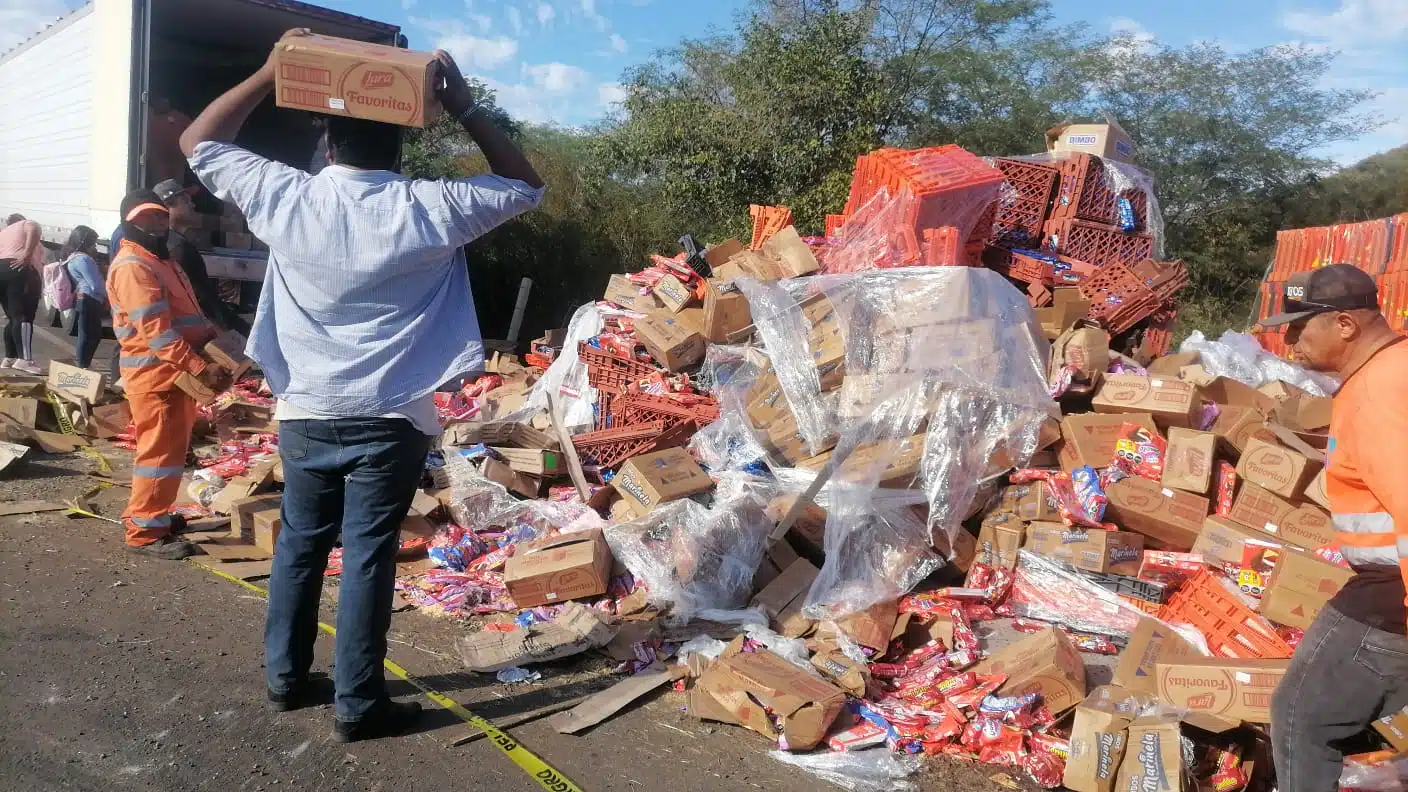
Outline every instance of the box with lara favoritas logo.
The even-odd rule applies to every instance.
[[[424,127],[438,115],[440,107],[435,91],[439,75],[434,54],[321,35],[284,38],[275,47],[275,93],[277,106],[412,127]]]
[[[1182,658],[1168,662],[1160,662],[1157,667],[1158,696],[1161,700],[1196,714],[1206,714],[1254,723],[1269,723],[1271,718],[1271,697],[1289,667],[1290,659],[1240,660],[1216,658]]]

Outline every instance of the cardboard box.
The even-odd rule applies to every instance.
[[[1310,394],[1300,387],[1284,381],[1275,380],[1260,386],[1257,390],[1279,404],[1297,401],[1303,398],[1311,398]]]
[[[662,307],[660,302],[653,293],[632,282],[625,274],[614,274],[610,276],[603,299],[624,309],[642,313],[648,313]]]
[[[703,471],[686,450],[677,447],[630,459],[621,467],[611,483],[624,500],[631,502],[634,507],[648,512],[660,504],[708,491],[713,485],[712,479]]]
[[[1114,121],[1101,124],[1062,124],[1048,129],[1046,133],[1046,151],[1051,152],[1085,153],[1132,164],[1135,156],[1134,144],[1126,132]]]
[[[1048,381],[1056,382],[1066,367],[1074,367],[1076,373],[1067,392],[1073,394],[1089,394],[1100,384],[1109,366],[1109,335],[1102,329],[1092,326],[1079,326],[1063,332],[1053,344],[1048,371]]]
[[[1250,407],[1221,406],[1219,414],[1209,430],[1218,437],[1223,451],[1234,461],[1239,459],[1242,452],[1253,439],[1271,440],[1273,436],[1266,424],[1265,416],[1257,409]]]
[[[745,296],[733,282],[709,280],[704,300],[704,334],[709,341],[718,344],[726,343],[730,335],[738,332],[749,326],[752,322],[750,306]]]
[[[1209,512],[1209,501],[1204,497],[1163,487],[1158,483],[1139,477],[1131,477],[1110,485],[1107,492],[1109,500],[1104,518],[1127,530],[1143,534],[1154,542],[1154,549],[1186,551],[1195,543]]]
[[[1330,506],[1326,489],[1326,474],[1323,467],[1306,487],[1304,493],[1305,499],[1310,501],[1324,509],[1328,510]]]
[[[1127,792],[1179,792],[1184,788],[1181,725],[1177,717],[1170,715],[1155,715],[1137,718],[1128,725],[1124,757],[1117,777],[1115,789]]]
[[[1094,572],[1131,576],[1138,574],[1143,555],[1144,539],[1142,535],[1121,531],[1088,530],[1066,526],[1060,523],[1032,523],[1028,528],[1025,549],[1045,556],[1062,560],[1078,568]]]
[[[32,429],[36,428],[39,405],[38,399],[28,398],[0,398],[0,414],[8,416],[21,425]]]
[[[254,534],[254,517],[258,514],[264,512],[271,512],[277,515],[281,508],[282,494],[257,495],[236,500],[230,505],[231,526],[230,533],[233,538],[252,538]]]
[[[1135,628],[1131,633],[1125,649],[1121,651],[1112,678],[1112,683],[1132,693],[1152,695],[1157,692],[1156,670],[1158,663],[1199,656],[1197,649],[1169,626],[1155,619],[1141,617]]]
[[[764,255],[773,258],[781,267],[782,277],[794,278],[812,274],[820,268],[819,262],[793,226],[788,226],[775,234],[763,243],[761,251]]]
[[[1004,695],[1022,695],[1028,693],[1041,693],[1044,701],[1053,714],[1059,714],[1079,703],[1086,695],[1085,668],[1077,650],[1066,635],[1054,627],[1033,634],[1020,641],[994,653],[973,668],[979,674],[1008,674],[1008,679],[998,691]]]
[[[1275,622],[1303,629],[1308,628],[1322,609],[1356,573],[1351,569],[1326,562],[1309,552],[1288,549],[1280,553],[1257,609],[1262,615]]]
[[[1045,336],[1050,340],[1054,340],[1077,321],[1086,317],[1091,306],[1091,302],[1082,298],[1078,288],[1057,288],[1052,290],[1053,304],[1049,307],[1035,309],[1033,313]]]
[[[1271,697],[1290,664],[1290,659],[1260,660],[1237,660],[1222,658],[1186,658],[1157,664],[1158,698],[1174,706],[1187,709],[1195,713],[1206,713],[1224,718],[1257,723],[1269,723],[1271,719]]]
[[[1128,725],[1137,714],[1134,701],[1126,691],[1116,686],[1103,686],[1093,691],[1076,708],[1071,729],[1069,755],[1063,777],[1063,786],[1075,792],[1112,792],[1125,750]]]
[[[694,298],[694,291],[671,274],[665,274],[655,285],[652,289],[652,293],[661,303],[666,311],[678,313],[691,304]]]
[[[577,602],[568,602],[562,612],[551,621],[536,623],[528,627],[506,632],[486,630],[460,638],[456,646],[467,669],[478,672],[495,672],[504,668],[565,658],[609,643],[617,630],[606,623],[598,612]]]
[[[977,540],[977,548],[976,561],[989,566],[1015,569],[1025,534],[1025,525],[1013,514],[998,514],[983,521]]]
[[[1109,466],[1114,457],[1116,444],[1121,435],[1121,429],[1125,423],[1132,423],[1152,432],[1158,432],[1153,416],[1147,412],[1115,415],[1081,414],[1067,416],[1061,422],[1062,444],[1059,453],[1062,468],[1068,472],[1086,465],[1099,469]]]
[[[1244,481],[1258,485],[1273,493],[1289,499],[1299,497],[1310,482],[1320,472],[1321,464],[1299,453],[1273,442],[1253,438],[1246,445],[1237,466],[1237,474]]]
[[[517,546],[505,564],[503,576],[504,584],[517,607],[526,608],[601,595],[607,591],[613,560],[611,552],[601,531],[593,530],[563,534]]]
[[[1150,376],[1173,377],[1181,378],[1182,370],[1186,367],[1199,364],[1201,360],[1201,353],[1197,351],[1182,353],[1176,353],[1160,357],[1154,360],[1145,368]]]
[[[481,472],[486,478],[503,486],[511,492],[518,494],[526,498],[533,499],[539,496],[542,486],[542,480],[516,471],[506,463],[490,458],[486,458],[481,468]]]
[[[218,335],[204,347],[205,356],[217,365],[231,373],[235,381],[241,380],[253,365],[253,361],[245,355],[246,340],[239,334],[226,330]]]
[[[90,405],[99,402],[106,388],[106,376],[101,373],[54,361],[50,361],[46,384],[49,390],[65,396],[86,401]]]
[[[125,399],[115,403],[93,407],[90,411],[90,419],[88,425],[90,435],[100,439],[109,439],[127,431],[132,422],[132,417],[129,403]]]
[[[861,647],[873,650],[878,656],[886,650],[894,634],[898,614],[897,601],[886,601],[873,605],[867,609],[847,616],[837,621],[836,626],[844,634]]]
[[[1408,752],[1408,708],[1401,710],[1381,718],[1373,722],[1373,728],[1399,753]]]
[[[634,323],[637,337],[656,362],[673,373],[702,362],[708,344],[703,335],[690,327],[676,316],[663,310],[652,312]]]
[[[253,545],[271,554],[275,553],[277,539],[281,529],[281,512],[273,510],[255,511],[252,516],[253,528]]]
[[[276,46],[274,52],[276,105],[281,107],[334,115],[341,115],[410,127],[424,127],[439,114],[440,106],[434,90],[439,73],[434,54],[319,35],[284,38]]]
[[[218,394],[207,386],[196,377],[182,371],[176,377],[174,384],[194,400],[199,406],[207,406],[215,401]]]
[[[1243,557],[1243,550],[1247,541],[1270,542],[1280,545],[1279,539],[1262,531],[1253,529],[1226,518],[1214,515],[1205,519],[1203,529],[1193,546],[1192,552],[1202,554],[1207,560],[1229,564],[1241,564]]]
[[[1237,380],[1224,376],[1215,378],[1197,387],[1202,398],[1223,406],[1244,407],[1254,408],[1265,415],[1269,415],[1276,405],[1276,401],[1265,394]]]
[[[1329,397],[1318,397],[1306,395],[1292,404],[1281,404],[1274,413],[1276,419],[1297,432],[1311,432],[1327,428],[1330,424],[1332,413],[1333,399]]]
[[[716,269],[724,264],[731,258],[739,253],[744,252],[747,248],[742,242],[736,239],[729,239],[706,248],[704,256],[711,269]]]
[[[1195,387],[1179,379],[1133,375],[1108,375],[1092,401],[1094,412],[1111,414],[1147,413],[1152,415],[1155,423],[1161,428],[1194,426],[1202,408]]]
[[[1011,485],[1005,488],[1003,492],[1002,508],[1012,513],[1025,522],[1054,522],[1060,520],[1059,505],[1057,499],[1046,482],[1038,481],[1029,484]]]
[[[732,721],[775,740],[782,736],[790,750],[809,750],[821,742],[827,730],[845,705],[846,695],[844,691],[819,679],[770,652],[728,654],[718,659],[697,681],[696,688],[707,694],[731,716]],[[773,726],[773,717],[781,720],[781,733]]]
[[[812,665],[824,676],[849,695],[860,698],[865,696],[868,683],[871,677],[868,666],[854,661],[836,647],[829,647],[818,650],[811,658]]]
[[[805,559],[799,558],[794,560],[751,599],[749,607],[761,606],[781,634],[790,637],[804,634],[810,630],[811,622],[800,615],[800,609],[813,582],[819,573],[818,568]]]
[[[492,450],[502,456],[507,464],[516,472],[532,476],[545,477],[564,475],[567,469],[564,457],[558,452],[549,450],[500,447],[494,446]]]
[[[1255,484],[1243,482],[1228,517],[1241,524],[1263,532],[1275,538],[1303,548],[1313,550],[1335,541],[1335,533],[1330,515],[1312,504],[1295,505]]]
[[[1169,429],[1161,483],[1166,487],[1179,489],[1201,495],[1206,494],[1211,487],[1218,437],[1212,433],[1176,427]]]

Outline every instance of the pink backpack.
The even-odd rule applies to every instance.
[[[65,311],[72,309],[75,304],[75,288],[71,277],[67,269],[67,262],[56,262],[45,265],[43,272],[43,294],[47,303],[55,309]]]

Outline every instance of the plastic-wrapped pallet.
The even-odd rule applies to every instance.
[[[809,615],[818,618],[841,615],[901,595],[941,562],[931,550],[940,531],[951,543],[983,480],[1031,457],[1050,401],[1043,378],[1049,347],[1036,328],[1026,298],[997,273],[974,267],[882,269],[857,275],[813,277],[808,283],[741,283],[753,306],[755,322],[802,437],[815,453],[836,444],[826,465],[833,466],[826,537],[827,563],[808,596]],[[844,377],[835,393],[824,392],[825,375],[812,344],[819,336],[806,311],[820,300],[827,301],[844,343]],[[913,489],[913,504],[928,504],[927,519],[913,509],[879,508],[877,492]]]
[[[595,421],[595,393],[588,383],[586,366],[579,363],[577,351],[579,343],[584,342],[600,333],[603,327],[602,310],[594,303],[579,307],[571,319],[562,351],[533,388],[520,415],[528,415],[548,409],[547,394],[552,393],[556,401],[564,424],[571,430],[590,431]]]

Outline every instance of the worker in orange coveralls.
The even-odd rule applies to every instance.
[[[152,190],[133,191],[121,204],[124,236],[106,278],[115,334],[120,344],[119,367],[136,429],[136,448],[130,501],[122,516],[129,550],[161,559],[178,560],[195,552],[193,544],[173,537],[171,508],[177,498],[197,412],[197,403],[174,383],[184,371],[218,392],[228,388],[228,372],[202,359],[196,351],[215,336],[215,330],[202,314],[193,288],[179,265],[170,259],[167,243],[169,212]]]

